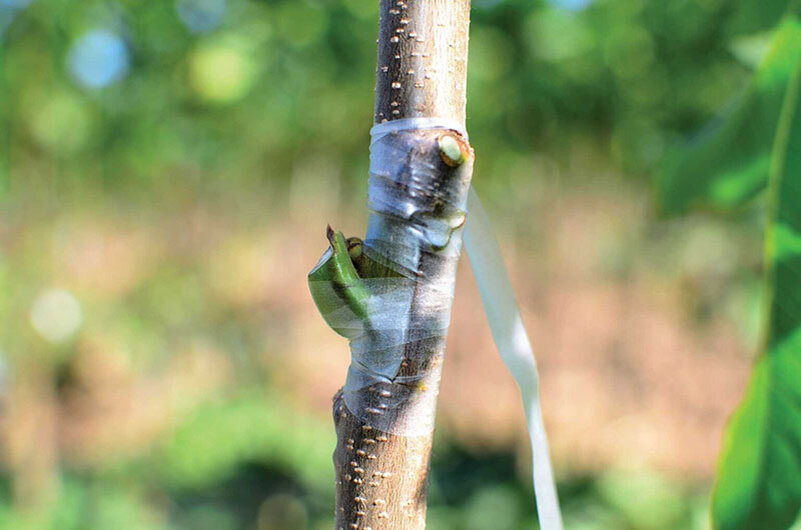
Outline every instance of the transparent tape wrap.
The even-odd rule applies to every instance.
[[[352,359],[343,393],[349,410],[367,424],[387,432],[409,436],[429,434],[434,428],[434,413],[442,363],[442,344],[449,324],[454,275],[462,240],[461,226],[469,203],[470,218],[465,231],[465,243],[498,352],[520,388],[532,449],[533,479],[540,525],[543,530],[562,530],[562,522],[539,398],[539,376],[534,356],[498,245],[483,207],[474,191],[461,188],[456,180],[443,189],[426,189],[423,183],[437,182],[430,173],[438,170],[432,159],[416,158],[415,131],[430,129],[455,131],[467,139],[467,135],[459,123],[433,118],[410,118],[385,123],[372,128],[369,191],[370,220],[363,250],[367,256],[395,273],[395,277],[362,279],[359,283],[368,301],[358,314],[352,308],[338,307],[323,315],[329,324],[350,339]],[[427,270],[451,269],[445,274],[422,275],[420,263],[428,260]],[[324,284],[334,297],[334,284]]]
[[[383,431],[406,436],[428,435],[432,430],[453,292],[453,284],[461,243],[460,227],[464,224],[468,184],[459,178],[444,178],[459,170],[449,168],[440,160],[435,138],[452,130],[464,135],[460,126],[447,120],[427,119],[396,120],[375,126],[371,131],[370,166],[368,205],[371,213],[362,251],[371,261],[380,265],[390,277],[362,278],[350,290],[358,289],[359,309],[343,304],[323,314],[327,323],[350,340],[351,360],[343,395],[347,408],[366,424]],[[332,283],[315,287],[318,292],[329,288],[331,298],[343,287]],[[434,134],[420,134],[420,130],[436,130]]]
[[[428,354],[447,333],[450,312],[448,308],[428,312],[425,318],[412,318],[411,311],[416,281],[405,277],[362,279],[361,284],[369,294],[366,315],[358,315],[346,305],[324,315],[325,320],[350,340],[351,361],[343,394],[348,409],[365,423],[380,430],[406,436],[424,435],[434,429],[434,411],[441,359],[432,361]],[[323,288],[332,290],[331,295],[335,296],[333,284],[327,284]]]

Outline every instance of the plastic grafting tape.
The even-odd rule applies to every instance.
[[[343,393],[347,408],[361,420],[377,429],[406,436],[426,435],[433,430],[435,406],[442,362],[427,358],[447,334],[453,290],[452,283],[423,277],[417,267],[423,256],[455,270],[461,239],[447,221],[429,216],[432,207],[430,195],[415,188],[416,183],[431,183],[441,166],[423,157],[411,156],[419,130],[455,131],[466,138],[463,126],[451,120],[435,118],[409,118],[377,124],[371,131],[370,177],[368,191],[371,214],[364,250],[368,257],[396,272],[400,277],[362,280],[371,295],[366,319],[361,319],[345,308],[339,314],[328,314],[326,320],[348,330],[352,359]],[[466,206],[466,194],[444,189],[438,197],[447,209],[463,217]]]
[[[418,130],[452,130],[467,139],[467,133],[459,122],[440,118],[409,118],[390,121],[374,126],[371,132],[369,206],[372,212],[364,249],[368,256],[397,272],[400,278],[364,281],[371,294],[367,322],[345,308],[338,314],[327,314],[326,321],[335,323],[351,341],[352,359],[344,392],[346,406],[361,420],[383,431],[408,436],[429,434],[434,428],[434,407],[441,363],[435,363],[433,369],[411,370],[413,377],[398,374],[403,363],[414,363],[421,360],[403,357],[409,342],[438,341],[447,334],[453,284],[434,285],[428,278],[424,283],[416,267],[421,253],[435,238],[442,237],[447,227],[416,216],[427,206],[415,200],[414,188],[409,194],[409,175],[423,175],[434,168],[405,155],[411,153],[407,135]],[[520,387],[524,405],[533,455],[533,477],[540,525],[543,530],[562,530],[562,522],[539,400],[539,377],[534,356],[497,243],[477,195],[471,187],[469,194],[471,217],[465,233],[466,250],[471,260],[485,310],[500,356]],[[447,301],[428,305],[425,314],[410,315],[412,295],[419,297],[421,288],[433,299]],[[438,258],[455,267],[462,235],[457,232],[453,245],[438,253]],[[459,204],[448,204],[455,212],[464,212],[468,206],[460,198]]]

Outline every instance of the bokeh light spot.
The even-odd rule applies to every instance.
[[[68,56],[68,69],[75,80],[84,87],[95,89],[107,86],[125,77],[128,72],[130,59],[127,46],[120,36],[110,31],[103,29],[90,31],[79,38],[70,49]]]
[[[25,107],[31,134],[38,144],[49,152],[64,155],[74,154],[82,149],[91,135],[93,124],[90,112],[82,100],[69,92],[59,90],[46,92],[35,91],[25,100]]]
[[[255,66],[251,57],[238,47],[226,44],[220,44],[212,46],[201,48],[192,55],[190,63],[190,83],[196,94],[202,99],[210,102],[225,103],[236,101],[240,99],[249,91],[253,84],[255,76]]]
[[[52,289],[44,292],[37,297],[30,312],[30,322],[33,328],[46,340],[54,344],[62,343],[76,333],[83,321],[81,306],[75,297],[68,291],[59,289]]]
[[[212,31],[220,25],[224,16],[226,8],[226,0],[176,0],[175,6],[178,16],[187,28],[192,32],[201,33]]]

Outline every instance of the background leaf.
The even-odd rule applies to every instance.
[[[796,60],[796,66],[781,115],[774,153],[770,183],[771,207],[766,244],[767,313],[764,348],[757,361],[745,399],[736,411],[726,432],[713,503],[713,516],[717,527],[723,530],[751,529],[772,530],[785,529],[792,524],[801,506],[801,60]]]
[[[782,103],[793,67],[801,55],[801,24],[798,7],[794,7],[777,29],[770,50],[761,63],[747,91],[730,106],[729,111],[714,122],[697,138],[668,156],[662,172],[657,179],[657,190],[662,213],[669,215],[681,214],[693,206],[700,206],[715,209],[725,209],[739,205],[759,192],[765,185],[769,172],[771,149]]]

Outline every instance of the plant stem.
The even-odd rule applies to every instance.
[[[375,114],[375,124],[402,118],[437,117],[464,124],[468,35],[470,0],[380,0],[380,11]],[[334,397],[333,409],[338,441],[334,456],[336,475],[336,530],[367,529],[419,530],[425,527],[427,487],[433,433],[420,436],[406,436],[380,431],[352,415],[340,392]],[[434,306],[450,307],[458,259],[441,259],[438,251],[420,252],[416,267],[417,281],[410,308],[410,318],[425,314]],[[426,378],[427,391],[436,394],[444,355],[446,336],[437,336],[419,340],[410,340],[404,349],[404,357],[425,360],[405,366],[404,377],[424,372],[432,373],[433,378]],[[447,180],[420,184],[436,194],[440,188],[458,190],[459,201],[465,202],[472,171],[472,150],[461,137],[466,149],[466,161],[451,172],[440,172],[435,178]],[[440,160],[438,133],[423,130],[415,132],[419,142],[415,156],[434,162]],[[397,220],[388,222],[376,214],[371,214],[368,233],[380,240],[393,241],[389,234],[382,236]],[[446,247],[458,257],[462,238],[457,232]],[[431,415],[437,402],[430,399]]]

